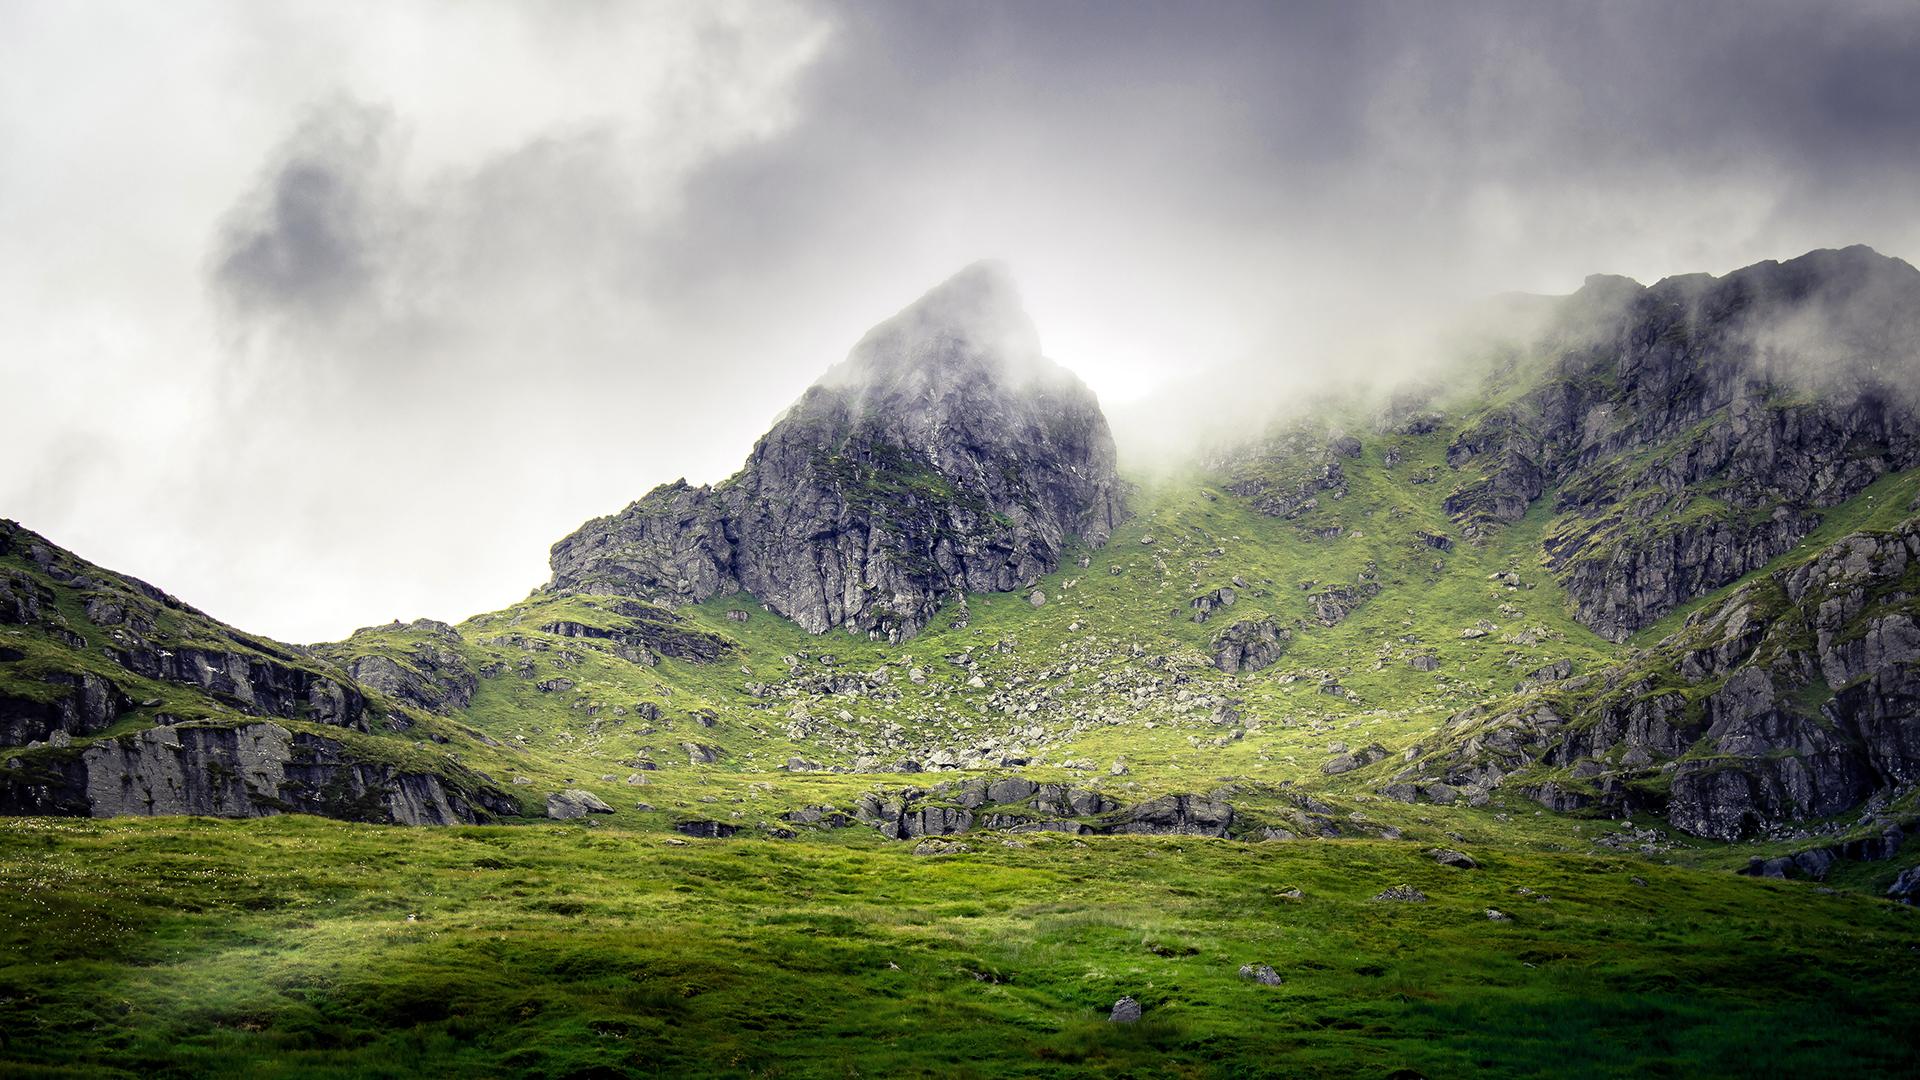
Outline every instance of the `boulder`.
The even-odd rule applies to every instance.
[[[1228,803],[1191,795],[1170,795],[1148,801],[1122,812],[1108,830],[1115,833],[1131,833],[1193,835],[1225,837],[1234,820],[1234,810]]]
[[[1901,872],[1890,887],[1886,895],[1891,899],[1901,903],[1912,904],[1920,903],[1920,865],[1915,865]]]
[[[711,820],[683,820],[675,823],[673,827],[677,832],[690,837],[719,839],[731,837],[738,831],[738,827],[729,823]]]
[[[1260,670],[1273,664],[1284,653],[1292,633],[1281,627],[1271,618],[1238,621],[1215,636],[1212,643],[1212,654],[1216,667],[1229,674],[1244,674]]]
[[[1282,986],[1283,980],[1271,966],[1266,964],[1248,964],[1240,966],[1238,974],[1241,979],[1253,981],[1266,986]]]
[[[569,820],[592,814],[610,814],[615,811],[595,794],[581,789],[568,789],[549,794],[546,799],[546,813],[549,818],[560,820]]]

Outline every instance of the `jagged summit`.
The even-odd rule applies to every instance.
[[[1695,294],[1713,287],[1732,285],[1752,291],[1756,299],[1778,302],[1797,302],[1819,293],[1849,294],[1883,283],[1910,287],[1920,283],[1920,271],[1899,257],[1884,255],[1868,245],[1858,244],[1845,247],[1816,249],[1787,260],[1764,260],[1718,275],[1704,271],[1670,275],[1649,286],[1627,276],[1605,273],[1589,274],[1574,295],[1592,298],[1630,295],[1651,290],[1671,295]]]
[[[864,335],[844,360],[830,368],[815,385],[821,391],[852,391],[858,404],[868,409],[897,407],[983,382],[1002,389],[1078,383],[1070,372],[1042,356],[1038,332],[1024,306],[1017,286],[1005,264],[987,259],[966,267]]]
[[[873,328],[855,345],[849,358],[849,365],[896,366],[904,364],[924,364],[961,355],[1007,359],[1038,357],[1040,350],[1038,332],[1023,305],[1021,294],[1007,265],[996,260],[981,260],[962,269],[892,317]]]
[[[815,633],[840,625],[893,639],[913,635],[951,594],[1014,589],[1056,568],[1069,541],[1103,544],[1120,514],[1113,439],[1095,398],[1078,378],[1040,355],[1036,331],[1004,266],[986,261],[967,267],[870,332],[759,439],[742,471],[716,487],[662,486],[615,516],[591,522],[553,547],[551,590],[612,592],[671,603],[688,603],[743,589]]]

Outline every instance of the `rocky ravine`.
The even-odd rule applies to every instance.
[[[614,593],[680,605],[743,590],[813,633],[840,626],[896,642],[917,633],[950,595],[1016,589],[1057,568],[1070,541],[1102,545],[1122,511],[1113,440],[1095,398],[1075,376],[1041,356],[1036,335],[1003,268],[985,263],[967,268],[870,333],[773,426],[738,474],[715,487],[662,486],[616,515],[591,521],[553,547],[551,590]]]

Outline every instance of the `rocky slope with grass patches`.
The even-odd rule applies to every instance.
[[[1920,464],[1920,431],[1912,391],[1920,382],[1920,271],[1862,246],[1751,266],[1721,277],[1685,274],[1644,288],[1624,278],[1594,278],[1565,302],[1544,347],[1549,365],[1525,394],[1482,411],[1449,444],[1446,461],[1453,483],[1445,508],[1469,537],[1516,520],[1549,491],[1557,519],[1544,544],[1550,567],[1572,595],[1581,622],[1620,642],[1676,606],[1752,572],[1791,548],[1819,524],[1823,510],[1854,496],[1882,475]]]
[[[0,526],[0,812],[92,816],[198,814],[240,818],[298,811],[355,820],[417,824],[469,823],[519,813],[518,804],[449,752],[426,749],[451,737],[429,727],[405,736],[425,716],[415,708],[457,708],[471,692],[458,653],[443,640],[451,628],[424,623],[436,644],[407,653],[411,668],[373,652],[338,667],[328,651],[286,645],[236,631],[144,582],[107,571],[8,521]]]

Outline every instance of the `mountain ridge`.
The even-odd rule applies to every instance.
[[[1891,555],[1874,557],[1848,604],[1786,582],[1848,552],[1901,549],[1920,481],[1907,383],[1913,268],[1859,248],[1647,285],[1597,275],[1534,338],[1514,344],[1468,381],[1291,421],[1198,472],[1136,486],[1124,517],[1097,404],[1073,382],[1008,391],[1009,371],[1048,369],[1002,269],[972,266],[872,332],[758,442],[741,475],[713,487],[667,484],[555,546],[556,580],[521,603],[459,624],[393,624],[314,648],[271,647],[360,704],[343,734],[306,728],[378,763],[446,771],[473,806],[536,817],[585,790],[621,820],[793,832],[792,814],[867,824],[895,836],[1037,823],[1100,832],[1135,821],[1236,835],[1374,835],[1411,829],[1435,807],[1477,815],[1536,805],[1580,819],[1622,813],[1663,832],[1662,850],[1685,851],[1686,837],[1825,845],[1910,820],[1913,798],[1911,594]],[[84,713],[84,673],[118,687],[116,670],[89,666],[53,688],[64,638],[152,632],[104,617],[123,587],[57,579],[16,550],[0,615],[32,644],[34,664],[0,669],[45,741],[65,699]],[[156,670],[196,694],[220,693],[195,724],[314,723],[345,712],[232,698],[192,673]],[[69,723],[72,746],[8,751],[32,777],[41,758],[140,737],[137,711],[119,727]],[[1822,381],[1795,381],[1800,335],[1768,336],[1811,315],[1848,331],[1817,340]],[[751,776],[774,791],[736,794],[745,823],[715,817],[701,802]],[[1038,784],[1012,803],[914,780],[953,770],[1004,796]],[[1029,430],[1051,408],[1077,415],[1037,454]],[[250,648],[236,630],[193,624],[242,659]],[[1766,612],[1774,638],[1738,629],[1741,609]],[[1324,810],[1308,809],[1272,784],[1300,784]]]

